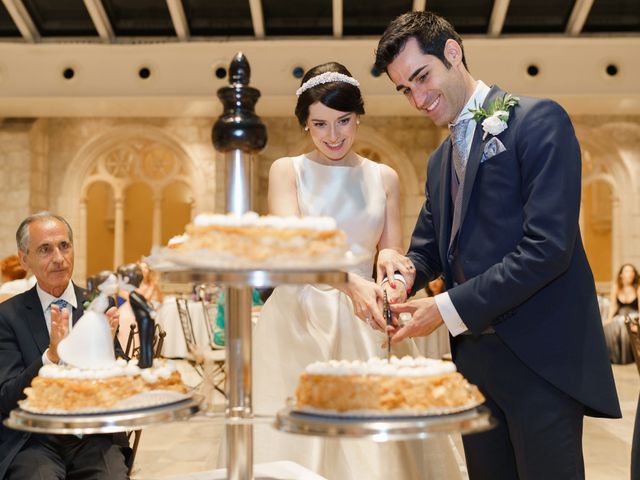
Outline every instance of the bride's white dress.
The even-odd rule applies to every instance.
[[[354,315],[351,300],[343,293],[326,285],[278,286],[265,304],[253,334],[253,411],[259,415],[272,415],[285,406],[287,397],[293,397],[299,376],[309,363],[333,359],[364,360],[374,356],[385,357],[387,352],[381,346],[385,339],[384,334],[373,330]],[[378,443],[369,440],[333,439],[286,434],[276,431],[266,424],[257,424],[254,429],[254,463],[282,460],[294,461],[331,480],[373,479],[458,479],[460,473],[451,439],[445,436],[425,441],[410,441]],[[347,233],[350,244],[359,244],[369,255],[353,271],[366,278],[371,278],[376,247],[384,226],[386,198],[379,165],[367,159],[358,166],[328,166],[319,164],[302,155],[292,158],[296,174],[299,208],[303,215],[324,215],[334,217],[339,227]],[[413,342],[404,342],[394,348],[394,355],[417,354]]]

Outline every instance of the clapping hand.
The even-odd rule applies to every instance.
[[[50,308],[51,316],[51,325],[50,342],[47,354],[48,358],[54,363],[58,363],[60,359],[59,358],[57,349],[59,344],[69,333],[69,324],[70,310],[66,308],[62,309],[56,304],[52,304]]]

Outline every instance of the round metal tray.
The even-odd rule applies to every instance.
[[[368,438],[374,441],[382,442],[396,440],[426,439],[436,435],[456,433],[465,434],[480,432],[494,427],[495,421],[491,416],[488,408],[481,406],[463,412],[444,415],[371,418],[340,417],[309,414],[293,410],[289,407],[278,412],[273,426],[280,431],[297,434],[316,436],[358,438]]]
[[[284,284],[328,284],[333,285],[347,282],[347,272],[335,270],[316,271],[294,270],[228,270],[186,269],[184,270],[166,271],[161,273],[161,282],[171,284],[200,283],[217,283],[234,286],[272,287]]]
[[[188,399],[171,404],[121,412],[94,414],[58,415],[38,414],[28,412],[19,408],[12,410],[9,417],[4,420],[4,425],[13,429],[32,432],[55,434],[88,434],[121,432],[134,429],[138,429],[161,423],[175,421],[186,420],[199,411],[199,406],[203,399],[202,395],[195,395]]]

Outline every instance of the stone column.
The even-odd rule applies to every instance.
[[[114,200],[115,205],[114,228],[114,263],[113,267],[114,271],[121,265],[124,263],[124,208],[124,200],[121,193],[116,193]]]
[[[155,192],[153,199],[153,209],[152,232],[152,246],[157,246],[161,245],[162,218],[162,198],[161,193]]]

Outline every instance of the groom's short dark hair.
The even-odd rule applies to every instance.
[[[461,46],[463,64],[468,71],[462,43],[462,39],[451,24],[446,19],[430,12],[418,11],[403,14],[393,20],[387,27],[378,43],[375,65],[379,71],[386,72],[389,64],[396,58],[410,38],[416,38],[422,53],[435,56],[449,69],[452,64],[445,58],[444,49],[447,40],[453,39]]]

